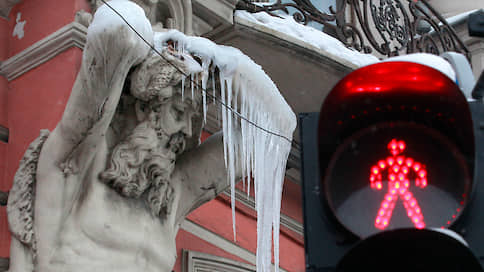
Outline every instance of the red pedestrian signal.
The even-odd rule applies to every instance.
[[[388,172],[387,178],[388,190],[382,201],[375,220],[375,227],[382,230],[386,228],[389,224],[398,199],[402,200],[408,216],[414,224],[416,228],[421,229],[425,228],[424,216],[416,198],[415,198],[410,190],[410,175],[413,170],[416,174],[413,180],[416,186],[423,188],[427,187],[427,174],[425,165],[415,161],[410,157],[406,157],[400,154],[405,150],[406,145],[404,141],[393,139],[388,144],[388,150],[393,155],[388,157],[384,160],[380,160],[377,164],[372,167],[370,177],[370,184],[372,189],[381,190],[383,189],[382,175],[385,170]]]
[[[479,177],[484,177],[478,166],[480,156],[484,158],[484,135],[481,131],[480,119],[484,121],[484,106],[479,102],[470,105],[457,85],[445,75],[430,67],[410,62],[386,62],[363,67],[349,74],[338,83],[326,97],[319,113],[315,114],[309,113],[300,115],[306,259],[307,271],[332,271],[353,246],[365,242],[358,250],[361,259],[371,261],[373,237],[377,237],[383,247],[389,246],[387,255],[400,255],[405,267],[412,268],[410,252],[421,252],[418,241],[408,242],[405,247],[409,252],[403,252],[399,245],[403,238],[393,245],[391,240],[397,237],[421,237],[411,233],[426,230],[420,234],[428,238],[424,250],[432,250],[437,244],[431,242],[434,237],[450,247],[452,238],[446,239],[427,230],[439,229],[457,231],[467,240],[472,251],[463,246],[456,250],[455,254],[469,257],[466,262],[479,265],[473,254],[484,257],[484,240],[479,238],[484,222],[476,217],[469,221],[469,214],[474,210],[484,211],[484,201],[471,197],[484,192],[484,184],[479,184]],[[429,258],[429,262],[444,258],[445,250],[435,250],[436,256]],[[457,264],[458,260],[449,259],[441,267]],[[470,113],[476,111],[480,110],[480,115]]]

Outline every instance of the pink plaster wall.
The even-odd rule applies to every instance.
[[[30,142],[37,137],[41,128],[53,129],[60,118],[79,67],[82,54],[81,49],[71,48],[45,63],[10,82],[0,76],[0,124],[8,128],[10,135],[8,144],[0,143],[0,190],[5,191],[10,189],[18,163]],[[0,18],[0,60],[5,60],[15,55],[74,20],[75,14],[79,9],[89,10],[88,0],[61,1],[55,0],[24,0],[12,8],[8,20]],[[0,257],[9,256],[10,238],[7,225],[5,207],[0,207]],[[23,38],[13,37],[12,33],[15,26],[18,11],[22,14],[21,21],[26,21]]]
[[[8,82],[5,77],[0,76],[0,125],[6,126],[7,122],[7,112],[6,108],[7,104],[7,98]],[[4,41],[8,40],[9,28],[8,21],[0,18],[0,41]],[[8,42],[0,42],[0,61],[7,59],[8,49]],[[0,159],[3,159],[2,154],[0,154]],[[1,178],[1,172],[0,175]]]
[[[3,163],[5,172],[4,178],[0,180],[0,190],[8,190],[11,186],[19,162],[28,146],[39,134],[40,129],[46,128],[53,131],[63,112],[78,70],[80,66],[82,51],[77,48],[71,48],[60,54],[56,57],[10,82],[8,94],[8,121],[7,125],[10,133],[9,142],[6,146]],[[10,240],[5,238],[8,231],[5,224],[1,223],[6,221],[6,216],[0,216],[0,238],[2,242],[0,244],[0,256],[8,256]]]
[[[8,41],[9,45],[8,56],[12,56],[18,53],[57,30],[70,23],[74,20],[76,12],[82,9],[89,11],[89,5],[87,0],[37,0],[24,0],[12,8],[9,17],[9,30]],[[25,36],[21,39],[11,36],[15,25],[18,11],[21,13],[21,21],[26,21],[24,28]]]
[[[302,195],[301,186],[288,179],[286,179],[284,183],[281,207],[281,212],[286,215],[287,215],[301,224],[303,222],[302,199]]]
[[[0,257],[9,256],[9,252],[10,236],[8,230],[7,220],[6,213],[6,207],[0,205]],[[7,191],[9,188],[1,181],[4,181],[6,161],[6,154],[7,144],[0,141],[0,191]]]
[[[210,231],[217,234],[227,240],[235,243],[237,245],[246,249],[255,254],[257,247],[257,233],[256,235],[257,224],[255,216],[243,211],[241,202],[236,205],[237,209],[236,220],[237,242],[233,241],[232,222],[230,202],[219,197],[201,206],[188,216],[188,219]],[[281,231],[280,240],[280,266],[289,271],[304,271],[304,247],[302,243],[293,237]]]

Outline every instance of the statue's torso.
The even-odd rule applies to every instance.
[[[97,156],[103,156],[96,159],[92,170],[83,183],[86,189],[84,193],[75,201],[73,208],[67,214],[63,224],[60,228],[56,243],[49,256],[41,256],[39,272],[50,271],[90,271],[171,271],[176,259],[176,252],[175,239],[178,229],[175,223],[175,211],[165,219],[152,216],[143,198],[137,199],[125,198],[98,180],[98,173],[104,169],[104,163],[99,163],[99,160],[104,161],[106,156],[100,152]]]

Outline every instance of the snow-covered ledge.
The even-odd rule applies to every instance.
[[[294,23],[294,28],[303,28],[298,30],[300,36],[294,35],[296,31],[279,30],[273,26],[284,26],[283,22],[274,22],[277,18],[264,14],[257,15],[244,13],[237,10],[234,17],[234,25],[227,27],[223,30],[206,34],[206,37],[218,43],[237,47],[261,65],[276,84],[281,92],[295,112],[303,112],[318,111],[326,95],[337,82],[347,74],[363,65],[378,61],[376,57],[360,53],[346,48],[341,43],[322,32],[299,24]],[[300,162],[298,148],[299,137],[296,132],[294,138],[296,143],[289,157],[286,175],[291,172],[290,179],[299,184],[299,166]],[[218,130],[216,119],[216,113],[209,113],[208,120],[216,120],[207,124],[206,129],[212,133]],[[318,44],[316,35],[323,35],[322,42]],[[325,48],[325,42],[329,44],[329,48]],[[261,16],[258,18],[249,18],[255,16]]]
[[[285,16],[282,18],[272,16],[264,12],[256,13],[250,13],[246,11],[237,10],[234,15],[234,19],[236,23],[250,27],[300,46],[326,56],[335,61],[352,68],[356,68],[378,62],[378,58],[370,54],[364,54],[348,48],[337,39],[323,32],[296,22],[291,16]]]
[[[470,37],[468,33],[468,29],[467,24],[469,15],[472,13],[477,11],[477,9],[472,9],[474,10],[467,11],[445,19],[454,28],[457,34],[462,40],[469,50],[471,55],[471,61],[473,73],[475,78],[478,78],[484,68],[484,39],[479,37]]]

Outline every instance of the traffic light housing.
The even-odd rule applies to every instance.
[[[484,256],[484,240],[480,232],[484,223],[477,215],[484,213],[484,196],[483,173],[479,172],[479,165],[483,160],[483,138],[480,128],[484,111],[481,102],[468,102],[455,83],[439,71],[424,65],[408,62],[386,62],[363,67],[353,72],[340,81],[327,96],[319,113],[300,114],[300,125],[302,148],[302,169],[306,259],[307,271],[333,271],[344,258],[359,247],[369,249],[373,243],[374,237],[391,237],[392,232],[395,238],[409,236],[402,229],[407,228],[409,233],[416,232],[416,228],[440,228],[454,230],[466,239],[470,247],[470,254],[462,253],[470,258],[466,263],[472,263],[472,255]],[[397,242],[391,249],[396,252],[401,252],[402,248]],[[437,236],[431,232],[422,231],[415,235]],[[379,257],[379,253],[369,253],[368,257]],[[438,246],[436,241],[428,246]]]

